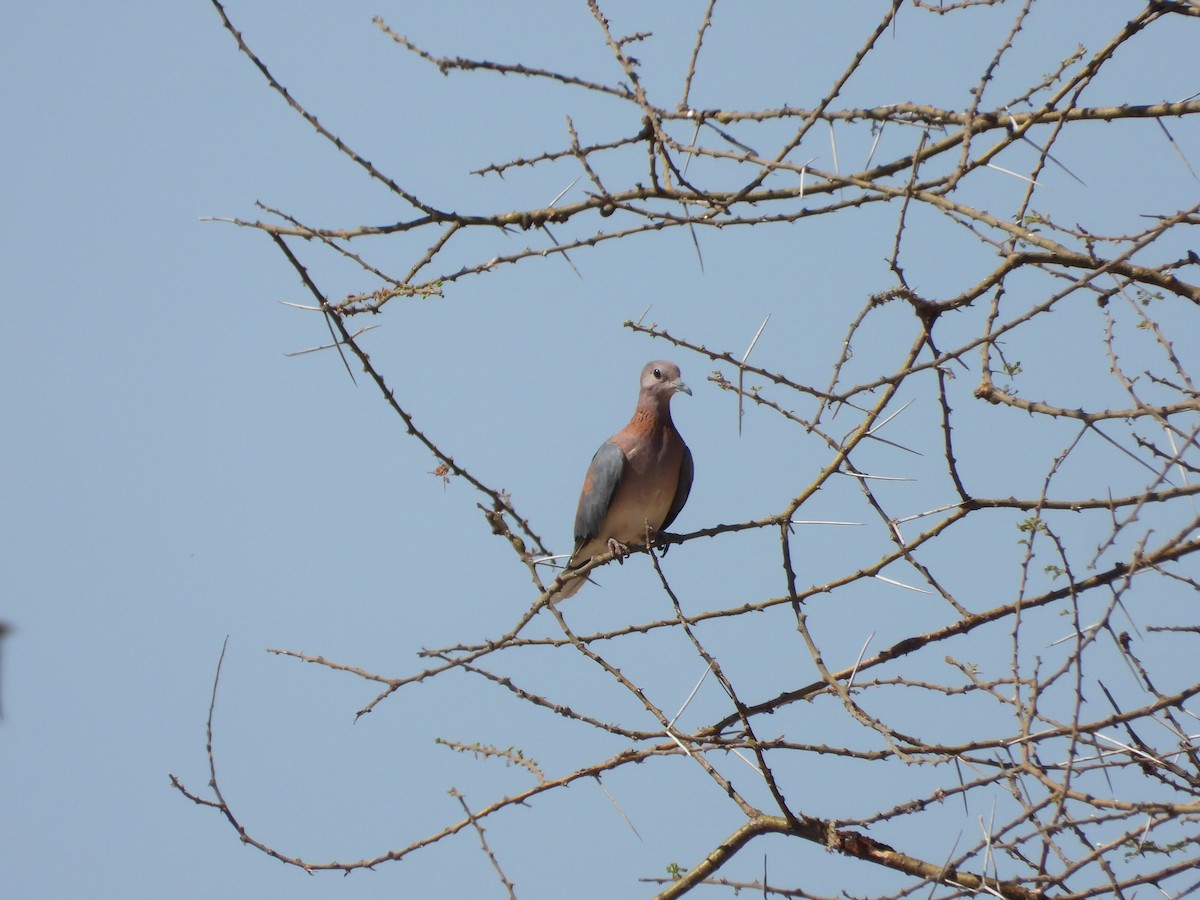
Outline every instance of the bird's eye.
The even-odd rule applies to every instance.
[[[657,368],[653,369],[653,374],[656,379],[661,380],[662,376],[661,370]]]

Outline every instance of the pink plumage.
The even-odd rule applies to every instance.
[[[616,545],[640,542],[671,525],[686,501],[694,478],[692,454],[674,425],[670,411],[670,399],[676,392],[693,393],[681,379],[677,364],[660,360],[647,363],[642,372],[637,406],[629,423],[602,445],[593,458],[583,484],[575,520],[575,548],[565,570],[569,572]],[[566,581],[558,596],[562,598],[573,596],[587,579],[579,577]]]

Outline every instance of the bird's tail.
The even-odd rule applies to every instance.
[[[589,579],[586,575],[581,575],[565,581],[560,589],[555,596],[555,601],[569,598],[575,595]],[[563,575],[569,574],[575,571],[569,564],[563,571]]]

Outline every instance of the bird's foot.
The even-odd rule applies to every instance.
[[[678,541],[679,536],[675,534],[663,531],[653,533],[653,542],[649,545],[657,550],[661,558],[666,556],[672,544]]]
[[[614,538],[609,538],[607,542],[608,549],[613,553],[615,558],[619,564],[623,565],[624,558],[628,555],[629,551],[628,546],[618,541]]]

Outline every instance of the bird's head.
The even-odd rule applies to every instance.
[[[677,392],[681,392],[691,395],[693,391],[682,381],[680,370],[677,364],[663,360],[655,360],[646,364],[641,373],[641,393],[664,404]]]

